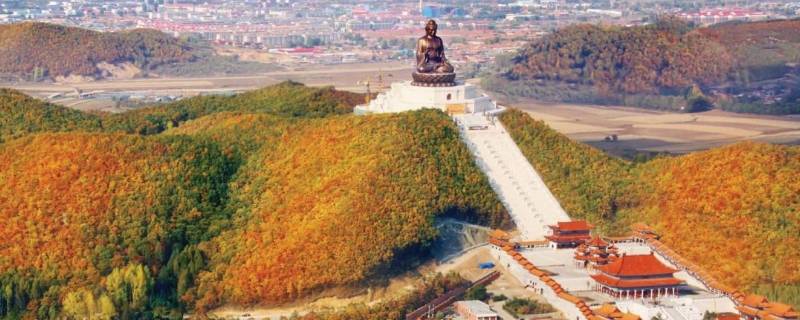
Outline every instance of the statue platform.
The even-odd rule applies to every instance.
[[[501,112],[504,108],[499,106],[487,96],[479,93],[476,86],[469,84],[462,84],[454,83],[450,86],[419,86],[410,81],[393,83],[388,91],[379,95],[368,104],[355,106],[354,114],[392,113],[416,110],[427,108],[439,109],[449,114],[494,113]]]
[[[442,87],[457,86],[455,81],[456,75],[454,72],[446,73],[425,73],[413,72],[412,75],[413,80],[411,84],[415,86],[430,87]]]

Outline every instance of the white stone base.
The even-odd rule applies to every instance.
[[[437,109],[451,113],[487,113],[502,110],[488,96],[480,94],[474,85],[462,84],[450,87],[423,87],[411,85],[411,81],[393,83],[389,91],[380,94],[367,105],[360,105],[355,107],[354,113],[359,114],[382,113],[392,113],[416,110],[427,108]]]

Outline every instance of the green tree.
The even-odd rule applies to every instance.
[[[147,269],[138,263],[133,265],[129,265],[121,269],[115,269],[110,273],[106,279],[106,289],[115,305],[126,311],[140,311],[145,307],[150,290],[152,286],[152,279]]]
[[[76,291],[68,293],[62,303],[63,307],[64,313],[74,319],[113,319],[117,314],[115,307],[110,298],[105,294],[101,294],[98,298],[89,290],[85,288],[81,288]]]
[[[99,310],[102,317],[110,319],[117,315],[115,306],[111,300],[107,295],[103,294],[98,301],[99,305]]]
[[[83,318],[89,316],[89,311],[88,311],[85,303],[86,299],[86,293],[88,293],[84,288],[76,292],[72,292],[68,293],[62,303],[64,311],[66,314],[74,318]]]
[[[464,296],[465,301],[466,300],[484,300],[488,299],[488,294],[485,286],[476,286],[467,290]]]

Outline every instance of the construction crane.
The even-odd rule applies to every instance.
[[[368,77],[366,80],[358,81],[357,84],[365,87],[366,91],[365,104],[369,104],[371,100],[372,96],[372,90],[371,82],[372,78]],[[385,90],[386,88],[384,81],[383,71],[380,69],[377,78],[377,90],[380,91]]]
[[[367,78],[367,80],[357,82],[358,85],[362,85],[366,87],[365,105],[367,105],[370,103],[371,97],[371,91],[370,82]]]

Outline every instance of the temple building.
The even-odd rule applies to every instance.
[[[650,254],[636,255],[628,255],[624,254],[614,261],[606,265],[595,266],[594,272],[591,276],[596,282],[596,290],[622,299],[647,297],[654,298],[671,295],[677,295],[683,282],[672,275],[678,271],[665,265],[651,252]]]
[[[598,236],[594,236],[591,240],[579,245],[576,250],[574,256],[574,260],[577,267],[593,268],[597,266],[605,265],[618,259],[618,250],[615,246],[611,245]]]
[[[641,318],[635,314],[629,313],[624,313],[618,309],[615,305],[611,304],[603,304],[602,306],[593,310],[594,316],[590,317],[589,320],[640,320]]]
[[[770,302],[763,296],[755,295],[749,295],[744,298],[736,309],[741,313],[743,319],[748,320],[798,320],[798,312],[791,306],[786,304]]]
[[[555,249],[562,248],[572,248],[584,243],[592,238],[591,237],[590,233],[593,226],[584,220],[574,220],[576,221],[560,222],[555,225],[548,226],[552,233],[544,237],[550,242],[550,247]]]

